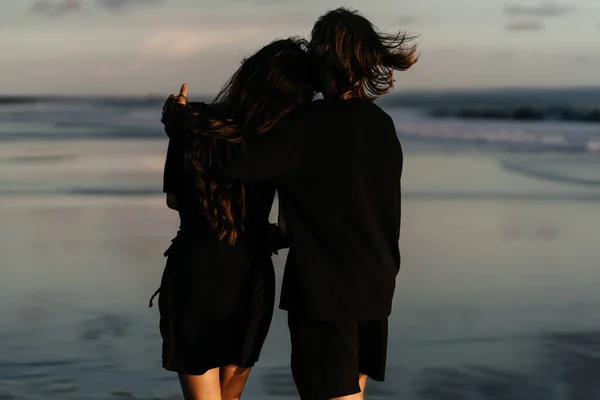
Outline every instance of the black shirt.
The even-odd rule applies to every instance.
[[[178,135],[172,135],[169,141],[164,170],[163,183],[163,192],[173,194],[177,197],[178,205],[178,210],[180,217],[180,229],[187,231],[204,231],[208,229],[208,223],[203,214],[202,204],[200,203],[194,180],[194,175],[186,163],[187,142],[186,138]]]
[[[374,103],[356,100],[315,101],[308,107],[283,120],[274,130],[238,145],[222,142],[219,160],[221,168],[230,176],[241,179],[276,183],[290,235],[290,249],[284,274],[280,308],[299,312],[318,319],[334,321],[343,320],[362,321],[387,317],[391,312],[395,281],[400,265],[399,242],[400,222],[400,184],[403,162],[403,154],[392,119]]]
[[[230,314],[238,301],[239,293],[250,268],[272,268],[270,227],[268,220],[275,193],[275,186],[269,183],[253,182],[244,183],[247,216],[244,222],[245,230],[239,236],[234,245],[229,244],[226,240],[219,240],[204,214],[204,210],[195,183],[196,174],[186,160],[190,137],[187,133],[167,127],[167,132],[170,138],[164,170],[163,185],[163,192],[173,194],[177,197],[180,222],[180,229],[168,253],[171,263],[170,268],[176,268],[182,287],[174,289],[185,293],[184,286],[191,285],[187,292],[191,293],[187,302],[197,307],[198,317],[207,316],[223,317]]]
[[[206,234],[213,241],[215,234],[209,226],[195,183],[196,175],[186,159],[190,143],[193,138],[186,132],[168,125],[166,130],[170,139],[165,162],[163,180],[163,192],[174,194],[178,201],[178,211],[180,218],[180,230]],[[268,219],[276,191],[274,184],[262,182],[244,182],[246,217],[244,223],[245,229],[239,242],[245,242],[251,236],[253,245],[244,247],[243,251],[258,252],[262,255],[266,254],[270,257],[272,250],[278,250],[270,244],[280,238],[274,236],[280,233],[271,229]],[[191,107],[205,116],[213,111],[203,103],[190,103]]]

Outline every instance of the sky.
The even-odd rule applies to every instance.
[[[419,36],[420,61],[409,71],[396,73],[396,91],[424,89],[464,89],[502,87],[573,86],[600,86],[600,0],[566,0],[562,2],[541,0],[358,0],[342,2],[329,0],[0,0],[0,95],[18,94],[161,95],[176,92],[182,82],[188,82],[191,93],[214,94],[240,64],[240,60],[274,39],[297,35],[308,37],[314,21],[326,11],[341,6],[357,9],[383,31],[403,30]]]

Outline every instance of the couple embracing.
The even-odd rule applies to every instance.
[[[397,274],[399,270],[400,190],[403,156],[392,119],[373,102],[393,86],[393,70],[408,70],[417,60],[416,49],[405,34],[382,34],[365,18],[353,11],[342,8],[325,13],[314,25],[309,43],[296,38],[272,42],[244,61],[212,104],[187,102],[187,85],[165,102],[162,121],[170,139],[163,181],[168,206],[180,214],[180,230],[166,253],[167,262],[159,291],[160,330],[163,340],[163,367],[178,374],[186,400],[239,399],[253,364],[257,361],[272,320],[275,295],[275,278],[271,255],[289,246],[279,307],[287,311],[291,343],[291,369],[301,400],[363,399],[367,378],[383,382],[386,362],[388,323]],[[279,200],[279,224],[270,224],[268,219],[276,192]],[[322,93],[323,99],[313,100],[315,93]]]

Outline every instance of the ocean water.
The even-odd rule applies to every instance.
[[[578,122],[436,119],[429,116],[425,106],[414,108],[384,105],[394,119],[406,153],[403,186],[402,264],[390,326],[387,382],[369,384],[366,398],[422,400],[600,400],[600,247],[600,157],[594,145],[600,136],[600,124]],[[176,376],[161,369],[157,309],[148,309],[147,301],[158,285],[164,262],[163,254],[177,228],[177,214],[167,209],[160,191],[166,139],[158,121],[161,101],[154,99],[46,99],[19,101],[0,101],[0,267],[0,399],[180,399]],[[289,370],[289,342],[284,312],[277,312],[263,354],[248,383],[245,399],[276,399],[297,398]],[[274,259],[281,280],[284,252]]]

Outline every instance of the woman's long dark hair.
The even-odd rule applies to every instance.
[[[266,132],[278,124],[286,114],[310,102],[313,96],[311,64],[307,52],[307,41],[295,38],[273,41],[243,62],[242,65],[225,85],[213,102],[214,113],[208,116],[201,113],[197,116],[192,130],[198,140],[193,140],[187,159],[196,171],[196,184],[206,217],[221,241],[225,239],[233,245],[244,227],[243,221],[245,214],[245,190],[242,182],[229,179],[213,165],[214,152],[220,139],[239,144],[247,135],[258,135]]]
[[[336,90],[343,99],[358,98],[366,100],[373,100],[389,91],[394,85],[393,70],[405,71],[418,61],[417,46],[409,44],[415,38],[402,32],[391,34],[379,32],[373,24],[355,11],[344,8],[338,8],[322,16],[315,24],[311,34],[310,51],[314,58],[317,65],[326,66],[334,77],[332,83],[336,85]]]

